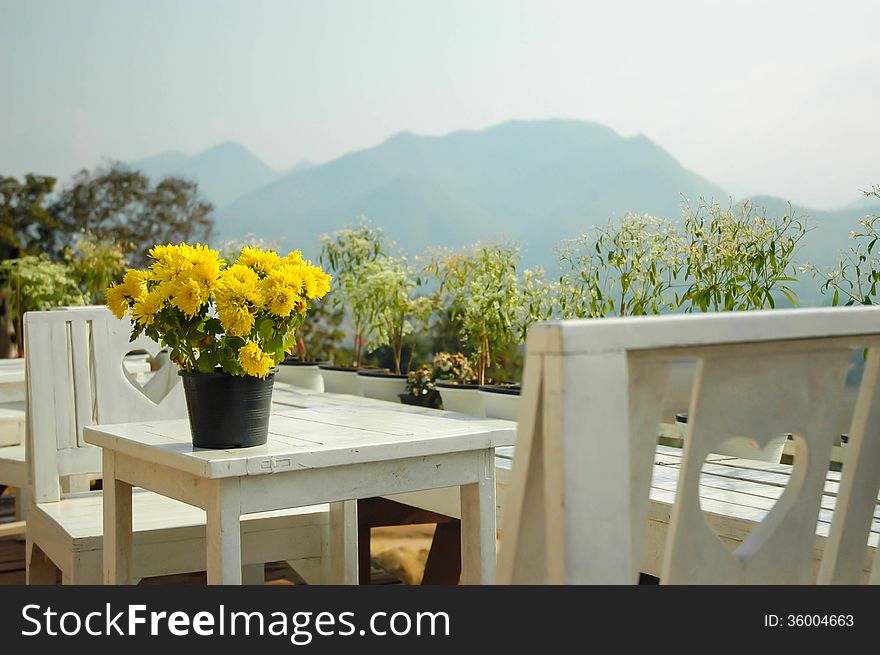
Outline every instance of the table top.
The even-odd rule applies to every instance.
[[[84,430],[84,441],[147,462],[166,466],[205,478],[219,478],[328,467],[486,449],[512,445],[515,440],[515,423],[434,410],[420,411],[401,411],[402,406],[380,401],[328,394],[299,393],[279,384],[274,395],[267,445],[222,451],[193,448],[188,420],[165,420],[89,427]]]

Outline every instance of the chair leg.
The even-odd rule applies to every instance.
[[[16,488],[15,493],[15,517],[17,522],[26,522],[27,518],[27,501],[26,490],[23,488]],[[25,540],[25,536],[23,533],[16,536],[16,541],[21,541]]]
[[[26,581],[28,585],[57,585],[58,568],[34,542],[26,540]]]
[[[265,582],[265,569],[263,563],[242,565],[242,585],[263,585]]]
[[[27,516],[26,490],[23,488],[15,488],[15,517],[17,521],[25,521]]]
[[[62,491],[66,493],[81,493],[90,491],[91,477],[89,474],[78,474],[74,475],[65,476],[61,478]]]
[[[103,585],[103,564],[102,551],[98,551],[89,551],[74,553],[71,561],[70,568],[66,570],[62,568],[62,585]],[[132,580],[132,584],[137,583]]]

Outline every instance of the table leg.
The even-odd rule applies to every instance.
[[[238,478],[230,478],[217,481],[215,491],[211,495],[206,509],[207,529],[206,540],[207,544],[207,581],[209,585],[241,585],[242,581],[240,482]]]
[[[494,583],[496,559],[496,516],[495,491],[494,448],[478,454],[480,472],[478,482],[460,486],[461,510],[461,584],[489,584]]]
[[[103,499],[103,517],[104,539],[103,557],[104,565],[104,582],[109,585],[132,584],[132,552],[133,548],[132,521],[132,486],[115,478],[115,452],[105,449],[103,455],[103,478],[104,482]]]
[[[327,555],[330,559],[329,583],[334,584],[357,585],[359,581],[358,550],[358,534],[357,501],[330,502],[329,531],[330,546]]]

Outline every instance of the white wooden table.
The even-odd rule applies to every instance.
[[[269,442],[264,446],[231,450],[194,450],[187,420],[161,421],[89,427],[84,432],[85,441],[104,448],[104,563],[106,584],[127,583],[131,578],[132,538],[131,487],[142,487],[203,509],[207,512],[207,564],[209,584],[241,584],[240,517],[245,514],[445,487],[460,487],[462,531],[462,583],[488,583],[494,580],[496,523],[495,514],[495,448],[513,444],[516,430],[511,423],[444,413],[429,414],[401,412],[381,405],[342,403],[337,405],[273,408]]]

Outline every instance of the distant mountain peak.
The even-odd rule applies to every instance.
[[[267,165],[241,144],[233,141],[227,141],[212,146],[194,155],[186,155],[176,151],[172,151],[129,163],[130,167],[140,170],[155,180],[171,175],[180,175],[197,182],[203,196],[217,207],[223,206],[237,198],[276,179],[279,173]]]
[[[200,152],[194,157],[203,157],[207,155],[228,155],[233,156],[242,155],[257,158],[251,151],[241,144],[235,141],[226,141],[207,148]]]

